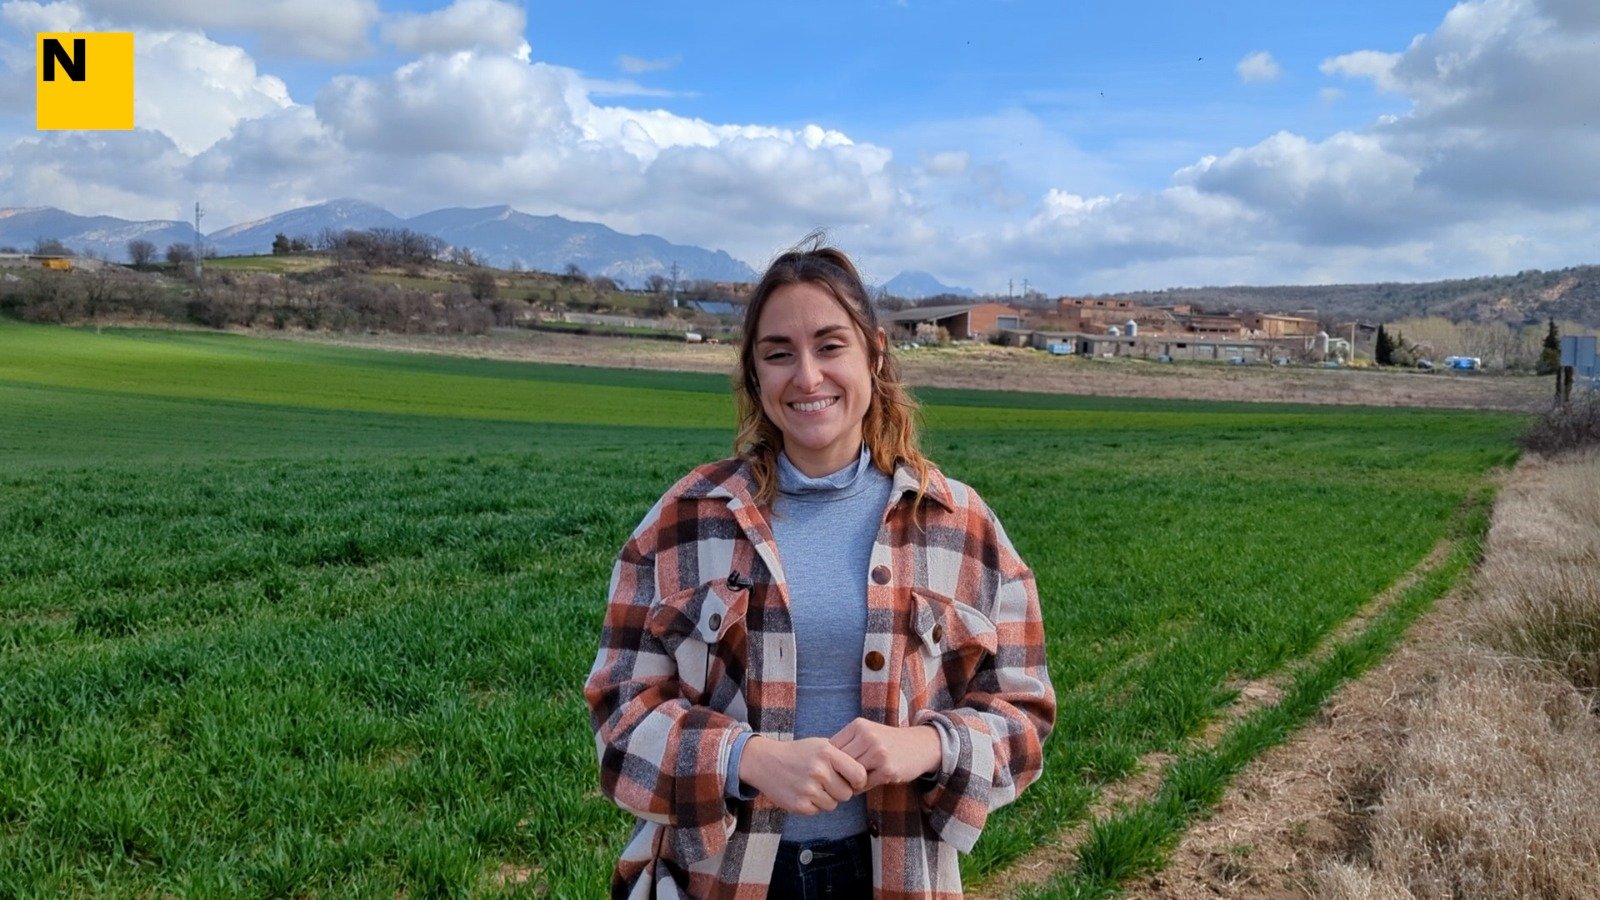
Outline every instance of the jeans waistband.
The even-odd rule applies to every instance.
[[[797,861],[804,865],[843,857],[870,854],[870,841],[868,835],[864,832],[848,838],[805,841],[780,841],[778,849],[778,857],[780,861]]]

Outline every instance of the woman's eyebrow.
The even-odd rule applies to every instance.
[[[759,344],[789,344],[793,342],[786,336],[778,334],[762,336],[755,342]],[[848,326],[843,324],[833,324],[817,329],[813,334],[814,339],[840,331],[848,330]]]

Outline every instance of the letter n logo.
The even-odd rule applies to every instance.
[[[83,129],[94,130],[126,130],[134,127],[134,54],[132,33],[37,33],[36,127],[41,130]]]

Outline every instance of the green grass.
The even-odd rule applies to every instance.
[[[197,333],[85,331],[0,323],[0,895],[493,893],[499,865],[533,866],[526,889],[563,897],[600,894],[630,820],[600,799],[581,683],[592,660],[613,554],[657,495],[691,466],[729,452],[732,410],[725,377],[571,368],[340,349]],[[1430,549],[1490,467],[1510,461],[1516,417],[1457,412],[1205,404],[925,389],[926,447],[947,473],[972,483],[992,504],[1038,577],[1061,712],[1042,781],[993,819],[965,869],[969,878],[992,872],[1084,814],[1096,793],[1151,750],[1185,753],[1188,739],[1229,701],[1229,682],[1284,670]]]
[[[1316,714],[1328,697],[1341,685],[1383,659],[1420,615],[1456,584],[1479,555],[1480,542],[1488,527],[1487,503],[1480,497],[1469,498],[1457,527],[1456,545],[1443,564],[1425,573],[1355,635],[1336,645],[1329,653],[1294,669],[1281,701],[1251,713],[1229,728],[1216,745],[1188,747],[1168,768],[1156,796],[1095,822],[1079,849],[1077,865],[1024,895],[1036,898],[1080,898],[1112,896],[1127,879],[1160,869],[1190,822],[1208,812],[1218,802],[1234,776],[1261,753],[1281,743]]]

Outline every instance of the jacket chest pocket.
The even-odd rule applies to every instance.
[[[647,621],[647,628],[674,660],[683,696],[694,703],[724,708],[744,679],[746,627],[744,622],[748,604],[749,586],[729,587],[727,579],[720,578],[665,596],[654,606]]]
[[[960,705],[975,674],[985,658],[994,654],[997,646],[997,633],[994,623],[979,610],[922,588],[913,588],[909,614],[910,638],[906,649],[901,681],[903,697],[909,712],[927,708],[944,709]]]

